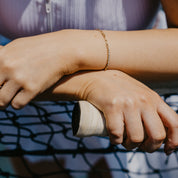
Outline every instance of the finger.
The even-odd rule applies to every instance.
[[[0,89],[3,87],[4,83],[2,83],[4,82],[0,83]]]
[[[139,148],[144,151],[151,153],[155,151],[159,148],[160,148],[166,137],[166,132],[163,124],[157,112],[153,110],[146,110],[142,112],[142,120],[143,120],[146,133],[147,137],[145,141],[141,145]]]
[[[36,95],[36,94],[26,90],[22,90],[18,92],[16,96],[15,96],[11,102],[11,106],[15,109],[20,109],[22,108],[30,102]]]
[[[4,76],[1,74],[0,75],[0,88],[1,90],[3,86],[6,81]],[[1,71],[1,70],[0,69],[0,71]]]
[[[127,149],[129,150],[137,147],[143,142],[144,138],[144,132],[142,120],[139,112],[135,109],[130,109],[126,111],[128,112],[124,112],[124,116],[126,132],[127,136],[123,143],[123,146]]]
[[[2,87],[5,82],[5,80],[3,76],[4,75],[0,75],[0,85],[2,89]]]
[[[120,112],[116,112],[118,113],[109,113],[105,114],[106,122],[106,127],[110,138],[110,142],[113,144],[121,144],[123,141],[124,124],[124,121],[123,114]]]
[[[14,81],[10,80],[11,81],[7,81],[3,84],[1,89],[0,90],[0,108],[3,109],[6,107],[7,107],[7,106],[16,94],[19,89],[20,89],[19,85],[17,85]]]
[[[178,116],[175,111],[171,108],[165,103],[163,102],[160,106],[158,112],[163,123],[167,129],[167,137],[165,141],[165,151],[167,155],[171,154],[178,146]]]

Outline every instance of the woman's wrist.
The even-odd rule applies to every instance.
[[[115,31],[104,31],[107,40],[109,45],[110,51],[110,58],[109,69],[120,70],[134,77],[138,77],[142,79],[146,78],[146,80],[152,80],[155,75],[157,76],[158,80],[163,80],[165,75],[173,77],[173,75],[177,76],[177,59],[176,61],[178,55],[177,50],[177,37],[178,31],[174,29],[169,29],[167,30],[154,30],[132,31],[127,32]],[[76,67],[76,71],[83,70],[100,70],[104,69],[106,64],[107,58],[107,51],[106,47],[105,42],[103,38],[99,32],[95,30],[64,30],[63,33],[65,36],[66,45],[67,49],[70,45],[72,62]],[[74,60],[73,56],[77,56]],[[169,60],[173,62],[169,64]]]
[[[75,73],[76,71],[85,70],[99,70],[104,69],[107,59],[107,50],[105,44],[105,42],[99,31],[93,30],[62,30],[61,33],[65,39],[66,48],[68,49],[67,55],[70,56],[71,62],[75,67]],[[70,68],[72,74],[73,67],[71,70]]]
[[[83,71],[84,72],[78,72],[71,75],[64,76],[63,78],[58,81],[55,85],[44,92],[37,96],[34,100],[39,101],[54,101],[63,100],[67,101],[76,100],[84,100],[86,95],[85,90],[89,84],[93,79],[95,77],[96,73]]]

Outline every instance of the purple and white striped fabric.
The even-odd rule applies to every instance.
[[[27,36],[44,33],[48,32],[48,15],[46,12],[46,3],[49,1],[51,4],[51,20],[53,31],[64,29],[96,29],[96,28],[108,30],[135,30],[148,28],[159,7],[159,0],[0,0],[0,33],[11,38],[15,38]]]

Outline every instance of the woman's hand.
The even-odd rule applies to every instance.
[[[103,112],[106,119],[106,126],[109,133],[110,139],[112,143],[117,144],[121,143],[128,149],[132,149],[138,147],[143,150],[148,152],[152,152],[159,148],[165,140],[167,131],[167,139],[165,143],[165,150],[168,155],[178,146],[178,115],[161,99],[159,95],[138,81],[132,78],[124,73],[117,71],[104,71],[96,73],[86,85],[82,89],[80,93],[82,98],[94,104],[97,108]],[[123,134],[125,129],[125,135]]]
[[[38,99],[45,99],[56,100],[60,99],[67,100],[71,99],[86,100],[94,105],[103,112],[106,119],[106,126],[112,143],[117,144],[123,144],[127,149],[131,149],[138,147],[144,151],[152,152],[159,148],[165,140],[165,153],[170,154],[178,145],[178,117],[176,113],[161,99],[159,95],[140,82],[120,71],[111,71],[88,72],[82,72],[63,78],[57,85],[41,95]]]
[[[65,42],[64,37],[66,35],[60,35],[60,31],[56,33],[58,34],[54,33],[24,38],[18,39],[13,41],[7,45],[3,47],[0,51],[0,87],[1,85],[0,94],[0,107],[3,108],[7,106],[11,101],[11,105],[15,108],[18,109],[24,106],[32,99],[38,94],[42,92],[54,84],[65,74],[71,73],[75,71],[76,67],[73,61],[75,61],[75,53],[72,53],[72,59],[70,53],[70,44],[66,47],[67,46],[62,44]]]

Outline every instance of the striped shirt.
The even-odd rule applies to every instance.
[[[159,0],[0,0],[0,34],[2,34],[13,39],[15,38],[34,35],[44,33],[51,31],[55,31],[63,29],[96,29],[96,28],[108,30],[135,30],[148,28],[158,10],[159,4]]]

